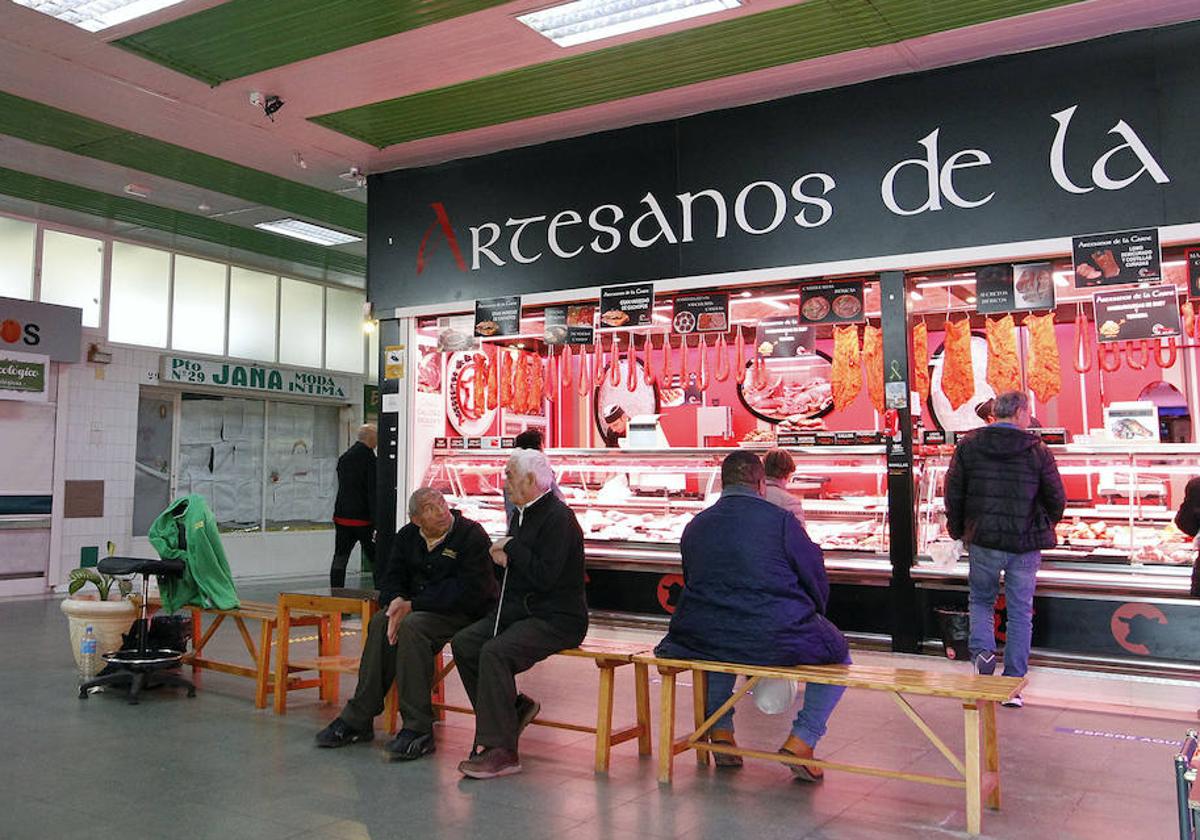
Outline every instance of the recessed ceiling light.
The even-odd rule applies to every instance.
[[[146,15],[177,4],[183,0],[15,0],[18,4],[92,32],[96,32]]]
[[[741,5],[740,0],[576,0],[518,16],[517,20],[549,39],[559,46],[567,47],[654,27],[735,8]]]
[[[274,221],[259,223],[254,226],[260,229],[323,246],[336,246],[361,241],[361,237],[350,235],[337,230],[323,227],[295,219],[282,219]]]

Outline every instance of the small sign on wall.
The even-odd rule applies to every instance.
[[[46,402],[48,397],[49,368],[50,364],[49,356],[0,350],[0,399],[33,402]]]

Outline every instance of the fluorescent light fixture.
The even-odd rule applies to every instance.
[[[289,218],[255,224],[256,228],[323,246],[336,246],[361,241],[361,237],[353,236],[339,231],[298,220]]]
[[[183,0],[15,0],[18,4],[74,25],[90,32],[97,32],[177,4]]]
[[[568,47],[735,8],[741,5],[740,0],[576,0],[517,16],[517,20],[562,47]]]

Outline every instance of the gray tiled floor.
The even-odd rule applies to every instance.
[[[465,782],[454,769],[472,741],[471,718],[453,714],[439,730],[439,753],[411,765],[386,765],[374,745],[318,752],[311,738],[337,711],[318,703],[313,692],[295,692],[286,718],[253,709],[251,681],[206,672],[195,700],[165,689],[132,708],[110,694],[79,702],[64,622],[56,600],[0,601],[0,721],[5,737],[0,762],[0,838],[342,838],[485,838],[489,840],[615,837],[772,840],[776,838],[851,838],[858,840],[965,836],[965,814],[959,791],[835,772],[820,787],[794,782],[783,767],[752,762],[734,772],[698,768],[690,754],[679,757],[673,787],[659,787],[651,759],[639,759],[632,744],[617,747],[608,778],[593,776],[591,736],[532,726],[522,741],[524,774],[491,782]],[[1171,745],[1117,740],[1059,731],[1074,728],[1168,739],[1181,737],[1188,723],[1033,706],[1017,711],[1001,710],[1004,809],[984,815],[985,836],[1009,838],[1170,838],[1175,832]],[[830,759],[948,774],[949,765],[884,695],[849,691],[836,712],[819,754]],[[547,716],[588,721],[594,707],[595,668],[588,662],[557,658],[522,677],[522,688],[540,699]],[[785,736],[786,719],[765,717],[751,707],[738,712],[740,741],[771,749]],[[955,704],[925,698],[913,703],[954,749],[963,745],[961,713]],[[629,674],[618,680],[618,723],[631,717]],[[214,649],[236,654],[241,644],[232,628],[214,637]],[[280,585],[242,587],[245,597],[271,599]],[[457,678],[451,678],[450,697],[462,697]]]

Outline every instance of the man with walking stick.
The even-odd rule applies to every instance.
[[[506,536],[492,544],[491,555],[495,564],[503,569],[500,602],[491,614],[458,632],[451,642],[459,673],[476,714],[476,738],[471,757],[459,764],[459,771],[469,778],[488,779],[521,772],[518,745],[520,733],[536,716],[540,708],[536,701],[517,693],[515,676],[556,652],[578,646],[587,633],[588,617],[584,588],[584,538],[573,511],[551,491],[555,475],[544,453],[536,450],[515,450],[505,468],[506,490],[515,507]]]

